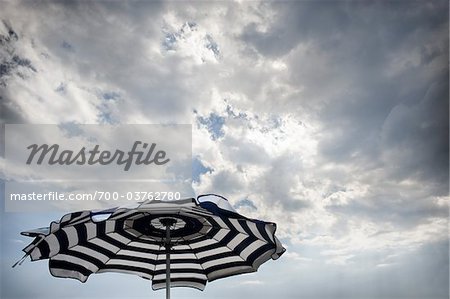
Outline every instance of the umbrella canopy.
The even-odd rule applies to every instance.
[[[270,259],[277,259],[285,250],[275,235],[276,227],[275,223],[246,218],[233,210],[225,198],[215,195],[204,195],[197,198],[174,201],[146,201],[132,208],[116,208],[98,212],[84,211],[67,214],[57,222],[52,222],[48,228],[22,232],[25,236],[35,237],[32,243],[23,249],[25,256],[30,256],[32,261],[48,259],[50,272],[53,276],[76,279],[84,283],[92,273],[119,272],[133,274],[152,280],[152,288],[156,290],[173,286],[191,287],[203,290],[207,282],[233,275],[257,271],[260,265]]]

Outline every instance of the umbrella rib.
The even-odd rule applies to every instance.
[[[152,283],[153,285],[153,281],[155,274],[157,266],[157,262],[156,262],[159,258],[160,254],[159,252],[156,256],[156,259],[154,264],[152,277],[151,281],[152,279]],[[162,245],[159,245],[158,253],[159,251],[160,253],[161,249]]]
[[[85,218],[83,221],[79,220],[78,219],[76,223],[69,223],[65,226],[64,227],[60,227],[60,230],[64,231],[64,228],[69,227],[74,227],[76,230],[75,225],[83,225],[87,223]],[[71,246],[69,246],[64,250],[69,250],[77,246],[84,246],[77,243]],[[87,242],[98,237],[96,235],[89,238],[86,238],[86,242]],[[118,219],[108,219],[104,221],[106,222],[109,221],[113,221],[115,222],[120,220]],[[48,235],[53,234],[54,234],[54,232],[52,232]],[[47,234],[43,240],[48,236]],[[105,233],[105,235],[108,235],[108,233]],[[127,246],[130,242],[126,244]],[[97,223],[93,222],[91,223],[95,223],[95,224]],[[141,236],[143,235],[141,232]],[[51,257],[53,256],[49,256],[49,258]],[[59,253],[60,252],[56,253],[59,254]],[[144,213],[147,214],[149,213]],[[125,221],[124,224],[125,226]]]
[[[208,233],[206,233],[198,232],[202,235],[206,237],[209,237],[214,240],[221,244],[224,244],[223,246],[230,250],[230,252],[234,253],[244,262],[249,266],[253,268],[253,264],[249,265],[248,261],[245,259],[238,253],[233,249],[228,246],[228,244],[225,244],[220,240],[219,240],[213,236],[208,235]],[[208,215],[214,220],[214,224],[207,220],[207,218],[203,215],[201,216],[205,217],[203,221],[202,222],[203,225],[207,225],[214,228],[226,230],[230,232],[233,231],[230,227],[223,227],[218,224],[216,220],[215,222],[214,216],[219,217],[215,215]],[[246,232],[242,232],[238,230],[235,230],[240,234],[246,236],[246,238],[251,237],[249,238],[253,237]],[[266,244],[270,244],[264,239],[262,240],[256,237],[256,239],[265,242]],[[247,218],[242,220],[247,221]],[[195,215],[197,214],[193,213],[191,213]],[[189,244],[187,245],[191,248]],[[204,267],[201,264],[202,268]]]
[[[223,227],[218,224],[219,225],[216,225],[206,220],[206,218],[205,217],[205,222],[202,223],[202,224],[206,224],[204,223],[206,222],[209,223],[209,227],[210,226],[217,229],[222,229],[230,231],[230,232],[233,231],[232,229],[227,226],[228,227]],[[248,237],[251,237],[248,233],[239,231],[240,230],[237,230],[239,233]],[[248,220],[243,219],[246,221]],[[214,222],[218,223],[215,221],[214,221]]]
[[[79,244],[79,243],[77,243],[64,249],[68,251],[77,246],[84,246]],[[94,239],[98,237],[96,234],[95,236],[89,237],[91,238],[86,238],[86,242],[90,242],[89,241]],[[58,254],[60,254],[60,252],[56,252],[58,253],[48,257],[50,258]],[[60,230],[64,231],[65,234],[66,232],[64,230],[65,227],[60,228]],[[46,237],[55,233],[51,233],[48,235],[44,237]],[[108,235],[110,233],[105,233],[105,235]],[[124,245],[128,245],[131,241],[126,244]],[[84,226],[84,223],[77,223],[79,224],[83,224]],[[108,221],[112,221],[110,220],[105,220]],[[114,221],[118,221],[116,220],[111,220]],[[76,227],[74,226],[70,225],[73,227]],[[46,238],[42,239],[43,240]],[[69,227],[68,225],[67,227]],[[79,242],[79,240],[77,241]]]
[[[130,241],[126,243],[122,243],[122,246],[115,252],[114,252],[113,256],[116,255],[127,246],[132,242],[138,240],[139,237],[143,235],[142,232],[140,236],[133,236],[134,239],[130,239]],[[65,250],[69,250],[77,246],[84,246],[79,244],[75,244],[69,247]],[[95,236],[86,239],[86,242],[88,242],[98,237],[96,234]],[[104,263],[104,265],[107,265],[108,262],[114,258],[109,257],[108,258]],[[152,280],[154,276],[154,272],[156,271],[156,263],[155,263],[153,271],[152,278]],[[114,232],[106,233],[104,234],[107,236]],[[161,248],[161,245],[159,245],[159,247],[158,252]],[[111,221],[118,221],[117,219],[115,220],[108,220]],[[97,272],[101,270],[100,267],[97,271]],[[56,254],[52,256],[59,254],[59,252]]]
[[[137,240],[139,238],[136,236],[134,236],[134,239],[130,239],[130,241],[126,243],[122,243],[123,246],[120,248],[119,246],[119,250],[118,250],[113,254],[116,255],[127,246],[132,242]],[[155,271],[156,271],[156,259],[155,262],[152,275],[151,280],[153,280]],[[108,262],[114,258],[108,258],[104,265],[107,265]],[[159,247],[158,251],[160,251],[161,247],[161,245],[159,245]],[[110,233],[107,233],[104,235],[108,235]],[[143,235],[142,233],[141,236]],[[158,255],[157,258],[159,255],[158,253]],[[99,270],[101,270],[100,268]]]
[[[184,238],[183,236],[182,238],[186,243],[188,247],[192,250],[192,252],[196,258],[197,262],[198,261],[200,262],[198,263],[202,269],[205,276],[207,277],[206,271],[203,266],[201,262],[200,261],[200,260],[195,251],[191,246]]]
[[[131,240],[125,244],[122,243],[123,247],[119,247],[119,249],[115,252],[113,252],[113,256],[119,254],[117,253],[124,249],[125,246],[129,246],[127,245],[134,241],[134,240],[129,239]],[[80,246],[85,247],[82,245],[78,244],[74,244],[66,249],[64,249],[68,251],[77,246]],[[108,257],[107,258],[107,259],[103,264],[106,266],[109,261],[113,259],[114,258]],[[86,242],[90,242],[89,241],[94,239],[98,237],[96,236],[89,238],[86,239]],[[51,258],[61,253],[62,252],[59,252],[50,257],[48,258]],[[103,269],[99,268],[98,269],[96,272],[92,272],[92,273],[96,273]],[[106,236],[110,234],[109,233],[105,233]],[[154,276],[155,275],[152,275],[152,280]],[[155,266],[156,268],[156,265]],[[154,271],[153,272],[154,274]]]
[[[247,263],[247,261],[243,258],[241,257],[239,253],[238,253],[233,249],[228,246],[228,244],[224,244],[222,241],[217,239],[213,236],[211,236],[211,239],[213,239],[226,248],[230,250],[230,252],[235,253],[243,262]],[[209,235],[205,234],[204,235],[204,236],[209,237],[210,237]]]
[[[120,272],[137,275],[151,280],[153,290],[161,288],[160,276],[164,260],[163,247],[166,248],[165,266],[166,270],[166,294],[170,294],[170,280],[174,281],[175,286],[188,286],[203,289],[208,282],[228,276],[256,271],[260,265],[270,258],[277,259],[285,250],[275,235],[275,224],[245,217],[234,211],[228,211],[220,206],[202,205],[195,198],[170,203],[145,200],[137,203],[131,208],[116,208],[100,211],[83,211],[66,214],[57,222],[51,222],[48,234],[37,238],[23,250],[28,255],[34,254],[36,260],[49,258],[49,266],[52,276],[74,278],[84,282],[92,274],[106,272]],[[163,226],[167,229],[165,243],[160,231]],[[170,269],[174,267],[174,276],[170,276]],[[100,214],[105,215],[100,218],[92,217]],[[174,266],[170,266],[173,259]]]
[[[214,220],[215,223],[217,223],[214,218],[215,217],[221,218],[222,217],[213,214],[209,214],[205,215],[201,214],[200,217],[201,215],[204,219],[202,222],[203,225],[210,224],[208,225],[217,229],[223,229],[231,231],[233,230],[228,227],[223,227],[218,224],[219,225],[215,225],[215,224],[208,221],[208,217],[209,217]],[[246,232],[242,232],[240,231],[238,232],[249,237],[252,237]],[[188,213],[196,216],[200,216],[199,215],[198,213],[194,213],[190,212]],[[241,220],[245,221],[245,222],[249,221],[249,219],[243,218]],[[267,241],[265,240],[261,240],[263,241],[267,243]]]

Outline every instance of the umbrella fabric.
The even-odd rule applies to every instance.
[[[207,200],[200,201],[200,196],[197,201],[192,199],[173,201],[147,201],[134,208],[117,208],[99,212],[85,211],[67,214],[57,222],[52,222],[49,228],[23,232],[25,236],[35,237],[34,241],[22,251],[30,256],[32,261],[48,259],[50,272],[54,277],[73,278],[85,282],[92,273],[117,272],[133,274],[152,280],[152,289],[166,288],[166,257],[165,244],[166,228],[162,225],[161,220],[170,218],[173,223],[170,228],[170,285],[196,288],[203,290],[207,282],[220,278],[243,273],[255,272],[261,264],[272,258],[277,259],[285,250],[275,235],[276,224],[247,218],[224,207],[222,198],[215,202]]]

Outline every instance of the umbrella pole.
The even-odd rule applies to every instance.
[[[170,299],[170,227],[168,224],[166,227],[166,247],[165,245],[166,251],[166,299]]]
[[[166,258],[166,299],[170,299],[170,256],[171,244],[170,227],[174,225],[177,221],[172,218],[167,217],[169,218],[164,218],[160,220],[161,224],[166,227],[166,236],[165,240]]]

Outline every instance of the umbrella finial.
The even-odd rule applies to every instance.
[[[168,217],[166,218],[164,218],[160,219],[160,223],[164,226],[166,227],[170,227],[177,223],[176,219]]]

